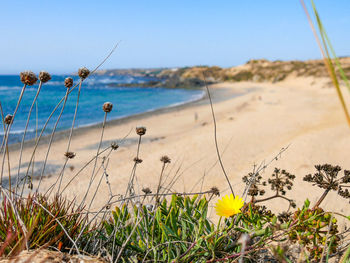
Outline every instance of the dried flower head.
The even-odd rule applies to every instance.
[[[247,175],[242,177],[243,182],[248,186],[246,187],[250,186],[248,190],[248,195],[254,197],[258,195],[263,195],[265,194],[265,190],[260,187],[265,186],[266,186],[266,182],[264,181],[260,181],[262,180],[262,176],[257,173],[250,173]]]
[[[290,212],[285,211],[281,213],[277,216],[277,218],[281,224],[284,223],[286,223],[290,221],[291,219],[292,213]]]
[[[338,173],[341,171],[341,167],[337,165],[338,166],[333,166],[329,164],[326,164],[322,165],[316,165],[315,167],[317,171],[314,175],[309,174],[304,177],[303,180],[307,182],[310,182],[319,187],[324,189],[337,190],[340,182],[342,179],[341,177],[341,180],[337,180]],[[349,177],[345,175],[345,179]]]
[[[51,76],[48,72],[44,71],[41,71],[39,74],[39,80],[43,83],[45,83],[49,81],[50,79],[51,81]]]
[[[172,162],[171,161],[171,159],[167,156],[165,155],[161,157],[160,161],[164,163],[164,164]]]
[[[112,142],[111,144],[111,148],[114,150],[116,150],[120,147],[119,146],[116,142]]]
[[[218,188],[215,186],[213,186],[213,188],[212,186],[210,190],[213,195],[220,196],[220,192]]]
[[[142,191],[143,192],[147,195],[147,194],[151,194],[152,192],[149,187],[145,187],[147,188],[143,188]]]
[[[103,105],[103,107],[102,107],[104,112],[108,113],[112,111],[113,105],[113,104],[109,102],[105,102]]]
[[[86,78],[89,76],[90,72],[86,67],[82,67],[84,68],[81,68],[78,70],[78,74],[80,78],[84,80]]]
[[[140,136],[145,135],[146,132],[146,128],[144,127],[136,127],[136,133]]]
[[[71,88],[73,85],[73,79],[71,77],[67,77],[64,81],[64,84],[66,88]]]
[[[246,215],[251,216],[251,212],[253,214],[258,214],[266,218],[266,219],[269,218],[268,222],[269,221],[271,221],[271,219],[275,216],[272,212],[271,210],[267,209],[267,207],[263,205],[257,205],[254,203],[249,203],[248,209],[246,209],[243,211]]]
[[[68,159],[72,159],[77,155],[73,152],[65,152],[64,156],[68,158]]]
[[[277,192],[278,193],[282,193],[280,194],[285,195],[287,190],[291,190],[293,185],[293,182],[291,182],[295,179],[295,175],[291,174],[284,170],[281,170],[277,168],[275,168],[274,172],[271,177],[271,178],[268,179],[268,182],[271,186],[271,190],[273,190]]]
[[[133,159],[136,164],[142,163],[143,160],[137,157],[136,157]]]
[[[319,187],[326,190],[322,200],[322,198],[318,201],[317,206],[321,203],[327,193],[332,190],[337,192],[340,196],[346,199],[350,199],[350,193],[347,188],[349,187],[350,179],[350,171],[344,170],[344,176],[338,176],[342,168],[339,166],[333,166],[329,164],[325,164],[323,165],[316,165],[315,167],[317,171],[314,175],[309,174],[304,176],[303,180]]]
[[[9,114],[7,115],[6,116],[4,120],[5,124],[9,125],[10,124],[11,124],[13,119],[13,115]]]
[[[230,217],[236,214],[241,213],[241,208],[243,207],[244,203],[243,199],[236,195],[235,198],[231,193],[230,196],[226,195],[220,200],[217,201],[215,208],[217,215],[227,217],[225,218]]]
[[[25,71],[20,73],[20,79],[23,84],[30,86],[34,85],[37,81],[38,79],[34,73],[30,71]]]

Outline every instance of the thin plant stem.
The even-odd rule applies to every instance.
[[[102,181],[103,178],[106,173],[106,169],[104,166],[105,161],[107,160],[106,168],[108,165],[109,161],[109,159],[108,158],[112,151],[112,148],[109,153],[108,152],[107,156],[104,156],[103,159],[102,163],[101,165],[104,170],[103,174],[101,175],[100,179],[93,196],[91,200],[87,210],[89,211],[93,202],[95,198]],[[112,196],[114,195],[109,195]]]
[[[33,160],[35,153],[35,152],[37,148],[44,131],[49,121],[55,112],[58,108],[60,104],[64,101],[65,97],[63,97],[57,104],[54,109],[51,113],[43,127],[36,143],[31,157],[25,177],[28,176],[29,169],[30,165]],[[107,56],[103,59],[101,63],[96,66],[94,70],[91,72],[87,78],[98,70],[108,59],[114,52],[118,46],[120,42],[118,42],[113,48]],[[80,80],[78,84],[74,85],[69,91],[69,95],[80,83],[84,80]]]
[[[64,101],[66,96],[64,96],[57,104],[47,119],[40,133],[38,138],[37,139],[31,156],[27,169],[26,173],[23,179],[27,178],[31,164],[32,163],[38,146],[44,132],[47,126],[53,115],[56,111],[61,103]],[[69,92],[68,94],[70,94],[72,91],[77,85],[73,87],[72,87]],[[23,190],[23,187],[22,188]]]
[[[10,171],[10,167],[9,152],[8,145],[6,148],[7,157],[8,165],[9,182],[10,192],[11,195],[11,184],[10,177],[11,179]],[[4,136],[6,132],[5,119],[1,103],[0,101],[0,112],[3,125],[4,131]]]
[[[77,114],[79,102],[80,94],[81,90],[82,82],[80,82],[79,85],[77,97],[77,100],[74,115],[71,128],[70,133],[68,140],[68,143],[66,152],[69,152],[70,148],[71,142],[72,137],[75,124],[75,122]],[[59,175],[60,180],[58,188],[58,193],[60,190],[61,184],[63,179],[65,168],[69,159],[67,157]]]
[[[105,112],[104,119],[103,121],[101,134],[99,144],[97,150],[95,161],[93,168],[92,174],[91,175],[89,184],[87,189],[80,206],[82,206],[85,202],[87,196],[89,192],[91,186],[94,180],[94,175],[97,163],[97,157],[99,154],[99,153],[102,143],[104,132],[106,121],[107,116],[107,112]]]
[[[35,138],[35,142],[37,142],[38,134],[38,118],[39,120],[38,115],[38,102],[36,102],[36,121]],[[32,172],[30,179],[30,183],[31,189],[33,188],[32,179],[34,175],[35,165],[35,155],[34,153],[32,164],[31,162]]]
[[[75,242],[77,242],[81,236],[87,226],[89,226],[91,223],[92,222],[96,219],[100,212],[106,208],[106,206],[103,206],[92,218],[91,220],[88,220],[88,217],[89,213],[86,214],[87,218],[86,216],[86,224],[81,228],[83,229],[81,229],[79,234],[75,240]],[[107,206],[110,203],[111,199],[111,197],[107,202]],[[72,251],[72,247],[69,252],[69,255]],[[82,205],[78,206],[81,207],[81,206]]]
[[[155,198],[156,200],[156,205],[160,204],[159,203],[159,197],[158,199],[159,192],[161,187],[162,179],[163,174],[166,163],[164,161],[163,163],[160,175],[157,189]]]
[[[0,100],[0,112],[3,126],[4,132],[4,137],[3,135],[2,143],[0,149],[4,143],[5,135],[6,131],[5,120],[4,114],[1,102]]]
[[[209,88],[206,81],[204,73],[203,74],[203,78],[207,92],[210,104],[212,115],[214,126],[214,138],[216,151],[219,162],[224,175],[229,186],[233,196],[235,196],[233,189],[227,174],[224,167],[223,162],[222,162],[220,153],[217,140],[217,128],[215,115],[213,107],[213,105],[210,93]]]
[[[71,179],[62,190],[61,193],[58,194],[61,195],[68,187],[81,172],[92,162],[97,158],[98,158],[98,156],[102,154],[106,151],[112,147],[110,146],[100,152],[97,156],[95,156],[82,167]]]
[[[16,186],[15,190],[17,193],[17,191],[19,180],[21,165],[23,150],[24,142],[30,119],[33,108],[36,102],[38,97],[41,90],[42,85],[42,81],[40,81],[36,94],[34,98],[28,114],[28,115],[24,131],[22,138],[20,149],[19,160],[17,176],[16,181]]]
[[[61,186],[64,174],[65,169],[69,159],[67,156],[65,159],[65,161],[62,168],[60,173],[56,181],[56,184],[59,179],[59,183],[57,193],[61,192],[60,191]]]
[[[126,192],[125,196],[127,196],[128,191],[130,195],[133,195],[134,193],[134,179],[136,175],[137,161],[139,158],[139,154],[141,142],[141,135],[139,135],[139,138],[137,147],[136,160],[135,160],[133,168],[131,174],[127,189],[126,188]]]
[[[22,89],[18,100],[17,103],[15,110],[12,117],[12,121],[10,122],[9,127],[7,133],[8,134],[9,134],[13,123],[17,112],[23,96],[25,90],[27,85],[25,83]],[[4,145],[5,145],[6,146],[8,142],[8,136],[6,136],[5,142],[2,146],[0,152],[1,153],[3,149]]]
[[[5,123],[5,119],[2,106],[0,101],[0,112],[3,125],[4,133],[4,138],[3,136],[2,144],[4,143],[5,139],[6,130],[7,130]],[[1,178],[0,185],[2,185],[2,176]]]
[[[50,150],[57,126],[63,113],[67,100],[69,92],[69,89],[67,89],[66,92],[64,102],[61,109],[60,113],[57,119],[52,132],[51,135],[48,147],[43,165],[43,166],[39,180],[39,183],[37,187],[36,192],[38,192],[41,184],[46,166],[47,161]],[[25,182],[24,183],[25,185]]]
[[[68,139],[67,152],[69,151],[72,137],[75,124],[78,108],[80,96],[81,91],[82,81],[79,83],[79,87],[78,89],[76,105],[73,119],[71,128],[69,137]]]
[[[10,131],[16,115],[20,104],[25,90],[27,85],[25,83],[22,89],[14,112],[12,118],[11,122],[8,124],[5,136],[4,144],[1,146],[0,153],[2,152],[4,145],[6,150],[7,148],[8,150],[8,140]],[[2,162],[2,166],[0,179],[0,183],[2,186],[3,174],[3,170],[6,153],[6,151],[5,149],[3,156]],[[11,181],[11,178],[9,178],[9,181]]]
[[[2,160],[1,172],[0,185],[2,185],[3,177],[4,164],[5,160],[5,156],[7,152],[5,151],[4,155],[5,154],[3,159]],[[5,135],[5,140],[3,141],[6,141],[6,137],[8,136],[9,125],[6,126],[6,131],[4,137]]]

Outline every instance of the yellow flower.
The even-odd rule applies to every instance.
[[[220,200],[217,201],[215,208],[217,215],[227,217],[225,218],[232,216],[236,214],[241,213],[240,209],[243,207],[244,203],[243,199],[236,195],[234,198],[232,193],[230,196],[226,195]]]

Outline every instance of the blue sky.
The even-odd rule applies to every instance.
[[[92,68],[97,65],[117,42],[121,41],[120,46],[103,68],[171,67],[199,65],[215,65],[227,67],[245,63],[249,59],[265,58],[272,60],[309,59],[320,58],[320,54],[305,16],[298,0],[226,0],[197,1],[183,0],[165,0],[161,1],[149,0],[82,1],[0,0],[0,74],[16,74],[23,70],[32,70],[36,72],[44,70],[54,73],[72,73],[82,66]],[[350,55],[350,35],[346,33],[350,27],[350,0],[315,0],[318,9],[327,31],[339,56]]]

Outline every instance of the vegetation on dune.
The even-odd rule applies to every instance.
[[[269,82],[274,83],[285,80],[289,77],[307,77],[324,78],[328,77],[328,72],[327,68],[322,60],[296,61],[269,61],[265,59],[251,59],[244,65],[228,68],[221,68],[217,66],[198,66],[170,69],[150,69],[147,71],[136,71],[138,75],[145,77],[152,77],[152,80],[141,83],[110,83],[109,85],[113,87],[154,87],[177,88],[184,88],[189,89],[203,87],[205,83],[202,76],[204,75],[208,84],[225,81],[236,82],[244,81],[263,82]],[[332,63],[341,65],[335,69],[335,75],[340,76],[350,77],[350,57],[345,57],[332,60]],[[133,74],[134,70],[110,70],[107,74],[118,74],[121,72],[125,74]]]

